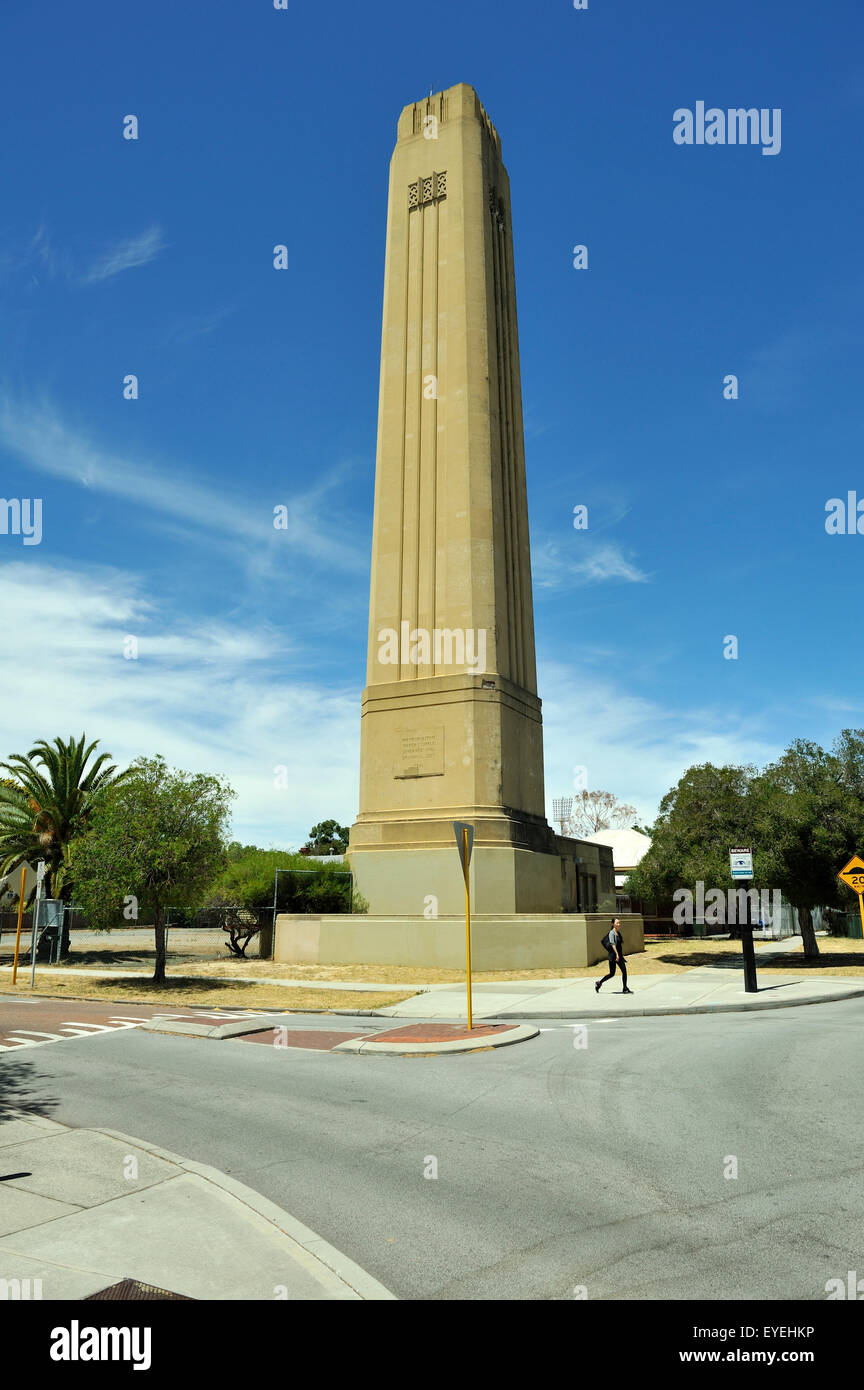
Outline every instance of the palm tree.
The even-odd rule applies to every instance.
[[[0,780],[0,878],[26,863],[45,862],[45,895],[71,902],[73,887],[68,864],[68,848],[73,839],[84,831],[95,802],[106,789],[128,776],[110,762],[111,754],[103,751],[88,768],[87,764],[98,745],[98,739],[86,746],[86,734],[80,740],[55,738],[52,745],[43,740],[34,745],[27,755],[15,754],[0,765],[11,777]],[[64,930],[63,955],[68,952],[68,930]]]

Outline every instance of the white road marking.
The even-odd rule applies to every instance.
[[[540,1033],[551,1031],[565,1031],[586,1025],[588,1023],[605,1023],[619,1020],[615,1018],[595,1018],[591,1016],[580,1021],[568,1024],[563,1024],[552,1027],[538,1029]]]
[[[36,1030],[15,1029],[5,1036],[17,1040],[19,1034],[21,1034],[55,1040],[60,1039],[61,1035],[53,1032],[48,1032]]]
[[[99,1024],[71,1021],[58,1025],[62,1032],[49,1032],[41,1030],[30,1030],[17,1028],[0,1034],[6,1040],[0,1043],[0,1050],[14,1050],[21,1047],[47,1045],[51,1042],[69,1040],[86,1036],[95,1036],[125,1028],[138,1026],[142,1020],[129,1021],[125,1020],[112,1021],[108,1024]]]
[[[14,1034],[8,1034],[7,1037],[10,1043],[19,1048],[24,1047],[32,1047],[46,1045],[54,1041],[64,1040],[61,1035],[45,1035],[39,1038],[23,1037],[18,1037]]]
[[[18,1048],[47,1045],[52,1042],[102,1034],[122,1029],[139,1027],[143,1023],[164,1015],[153,1014],[134,1018],[126,1016],[112,1016],[107,1023],[97,1023],[75,1020],[70,1020],[58,1025],[62,1032],[50,1032],[39,1030],[15,1029],[11,1032],[0,1033],[4,1040],[0,1045],[0,1051],[13,1050]],[[241,1020],[249,1016],[248,1012],[232,1012],[228,1011],[214,1012],[194,1011],[188,1015],[169,1015],[169,1017],[193,1021],[203,1019],[222,1021]]]
[[[83,1023],[76,1021],[67,1021],[58,1026],[65,1031],[76,1031],[80,1034],[83,1030],[84,1035],[91,1033],[114,1031],[114,1028],[109,1024]]]

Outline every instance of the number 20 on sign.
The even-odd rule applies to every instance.
[[[864,932],[864,896],[864,860],[856,855],[840,870],[838,877],[858,894],[859,908],[862,924],[862,932]]]

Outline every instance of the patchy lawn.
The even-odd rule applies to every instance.
[[[356,984],[361,992],[363,984],[380,983],[407,987],[398,999],[409,997],[425,984],[464,982],[464,970],[400,965],[318,965],[284,964],[252,957],[241,959],[227,957],[205,959],[200,955],[175,954],[169,950],[168,965],[170,987],[173,991],[181,982],[186,989],[205,988],[202,977],[210,979],[211,1003],[227,988],[256,991],[248,1007],[259,1007],[258,993],[266,995],[268,1008],[276,1006],[270,1000],[287,998],[291,987],[241,984],[238,977]],[[724,939],[687,938],[646,942],[645,951],[630,957],[633,974],[674,974],[699,966],[741,968],[741,941]],[[820,957],[806,959],[799,945],[782,954],[765,954],[764,947],[778,943],[754,942],[758,970],[779,973],[815,972],[828,976],[864,976],[864,940],[818,937]],[[92,970],[129,968],[127,977],[115,983],[124,990],[147,989],[154,959],[153,949],[73,950],[68,967]],[[603,961],[589,967],[472,971],[475,982],[519,980],[572,979],[594,977]],[[86,991],[102,989],[101,981],[71,976],[62,992],[88,998]],[[37,980],[62,979],[52,966],[37,966]],[[395,995],[375,995],[381,1004],[397,1002]],[[0,989],[9,975],[0,970]],[[29,965],[18,968],[26,972],[29,981]],[[94,993],[88,997],[111,997]],[[130,993],[115,996],[130,999]],[[172,971],[183,972],[173,979]],[[314,991],[329,999],[324,991]]]
[[[0,972],[0,992],[7,995],[64,997],[100,1001],[118,1001],[168,1007],[194,1007],[303,1012],[382,1008],[414,996],[416,990],[388,993],[361,991],[333,991],[249,984],[230,980],[206,982],[181,976],[169,977],[164,986],[156,986],[146,977],[134,976],[106,979],[62,974],[37,966],[35,988],[31,992],[28,968],[24,984],[20,970],[17,985],[11,986],[11,972]]]
[[[775,947],[780,943],[754,941],[757,971],[788,974],[817,972],[827,977],[844,976],[851,977],[864,976],[864,940],[846,938],[818,937],[819,957],[805,958],[802,947],[798,945],[781,954],[775,950],[766,953],[765,946]],[[740,941],[689,938],[646,945],[646,954],[632,957],[634,973],[675,973],[698,966],[740,967],[742,956]],[[650,952],[651,964],[643,971],[642,962],[647,960]]]
[[[221,978],[232,975],[267,976],[276,979],[331,980],[349,983],[377,983],[415,985],[462,982],[465,971],[393,965],[337,965],[329,966],[285,964],[252,959],[203,962],[185,967],[186,975],[213,975]],[[741,941],[688,938],[646,943],[645,951],[631,956],[633,974],[674,974],[699,966],[741,968]],[[800,946],[782,955],[763,955],[760,948],[767,943],[754,942],[758,969],[784,973],[807,970],[829,975],[864,976],[864,942],[842,938],[819,938],[820,957],[812,960],[805,958]],[[558,969],[529,969],[502,971],[472,971],[472,978],[477,982],[560,978],[564,979],[594,977],[602,961],[590,967],[570,967]]]

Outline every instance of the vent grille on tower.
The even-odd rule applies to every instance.
[[[447,175],[445,170],[420,178],[408,186],[408,202],[409,210],[431,203],[446,196],[447,186]]]

